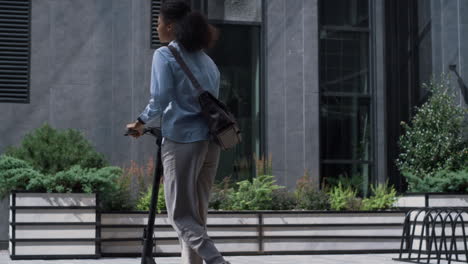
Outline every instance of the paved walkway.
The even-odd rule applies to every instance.
[[[391,259],[398,256],[396,254],[356,254],[352,255],[293,255],[257,256],[230,256],[224,257],[233,264],[365,264],[389,264],[406,263],[404,262],[395,261]],[[140,258],[103,258],[96,260],[86,259],[88,260],[12,260],[9,258],[8,251],[0,251],[0,264],[140,264]],[[180,257],[159,257],[161,258],[156,258],[157,264],[180,264]]]

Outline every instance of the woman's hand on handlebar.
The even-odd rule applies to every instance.
[[[132,137],[137,138],[143,134],[144,124],[141,123],[137,121],[136,122],[128,124],[126,126],[128,130],[133,130],[138,132],[139,133],[131,134],[130,134]]]

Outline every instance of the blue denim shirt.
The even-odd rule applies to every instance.
[[[161,117],[161,128],[163,137],[167,138],[173,141],[185,143],[209,139],[209,131],[207,123],[201,113],[201,109],[198,100],[198,93],[197,91],[175,59],[168,47],[164,46],[154,51],[152,63],[150,90],[151,95],[147,106],[137,119],[141,122],[146,123],[158,117]],[[220,73],[216,65],[208,55],[204,51],[199,51],[190,53],[175,41],[168,43],[176,48],[204,90],[211,92],[214,96],[218,97],[220,82]]]

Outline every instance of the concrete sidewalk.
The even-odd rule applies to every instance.
[[[399,255],[397,254],[355,254],[353,255],[293,255],[257,256],[230,256],[224,257],[233,264],[359,264],[388,264],[405,263],[391,260]],[[0,264],[84,264],[140,264],[140,258],[103,258],[96,260],[89,259],[83,260],[12,260],[9,258],[8,251],[2,250],[4,251],[0,251]],[[161,257],[156,258],[157,264],[180,264],[180,257]]]

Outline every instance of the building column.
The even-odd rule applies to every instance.
[[[385,118],[386,112],[386,104],[385,63],[384,59],[385,55],[385,23],[384,0],[377,0],[373,1],[370,1],[371,33],[371,43],[370,47],[372,47],[371,54],[371,82],[374,87],[375,94],[373,96],[373,100],[374,104],[372,109],[374,118],[373,122],[375,125],[373,142],[375,151],[374,156],[374,178],[376,183],[384,183],[387,179],[387,143],[386,122]]]
[[[273,162],[273,174],[276,178],[278,184],[285,186],[290,190],[294,189],[297,181],[307,171],[315,184],[319,184],[320,176],[319,115],[319,81],[318,68],[319,64],[318,51],[318,11],[317,0],[304,1],[298,0],[269,0],[265,2],[266,52],[266,115],[267,153],[271,154]]]

